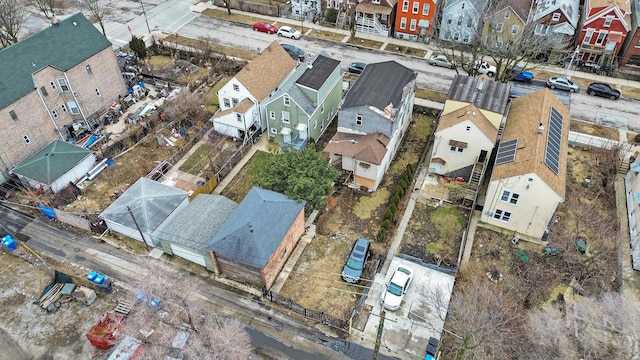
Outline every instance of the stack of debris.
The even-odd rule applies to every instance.
[[[125,326],[124,316],[113,312],[108,312],[103,314],[87,333],[86,336],[92,345],[100,349],[109,349],[117,340],[120,334],[123,333]]]

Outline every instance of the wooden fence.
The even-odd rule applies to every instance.
[[[271,16],[281,16],[280,8],[277,4],[273,5],[266,4],[241,0],[230,0],[230,8],[233,9],[254,13]],[[226,4],[224,0],[214,0],[213,3],[220,8],[226,12]]]
[[[263,297],[271,302],[279,305],[307,318],[322,324],[327,325],[335,329],[340,331],[342,336],[347,336],[349,331],[349,325],[350,321],[337,318],[324,312],[306,308],[298,304],[292,300],[269,290],[263,288]]]

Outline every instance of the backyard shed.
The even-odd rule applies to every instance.
[[[207,247],[215,273],[216,272],[269,289],[275,281],[280,271],[293,251],[304,232],[304,207],[307,202],[290,199],[285,195],[256,187],[253,187],[247,195],[228,218]]]
[[[195,263],[204,266],[213,272],[213,266],[207,252],[206,248],[211,239],[218,231],[239,204],[221,195],[200,194],[193,199],[184,210],[179,213],[170,221],[164,222],[157,230],[160,246],[167,254],[178,256]]]
[[[92,168],[96,161],[96,157],[92,151],[60,140],[55,140],[11,170],[11,173],[15,174],[24,183],[35,189],[49,190],[56,193],[65,187],[68,183],[76,181],[86,175]]]
[[[162,224],[171,220],[188,205],[188,193],[182,190],[165,185],[147,178],[140,178],[109,206],[100,215],[110,230],[143,242],[150,246],[158,246],[159,242],[157,231]]]

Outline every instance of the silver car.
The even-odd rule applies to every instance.
[[[546,82],[546,86],[552,89],[556,89],[568,91],[573,92],[579,92],[579,85],[564,77],[552,77]]]
[[[446,56],[444,55],[433,55],[428,61],[429,65],[444,67],[453,69],[456,65],[455,62],[448,60]]]

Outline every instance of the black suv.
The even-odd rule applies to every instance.
[[[604,83],[590,83],[587,89],[587,93],[592,96],[598,96],[608,98],[612,100],[617,100],[621,95],[619,91],[613,88],[609,85]]]

